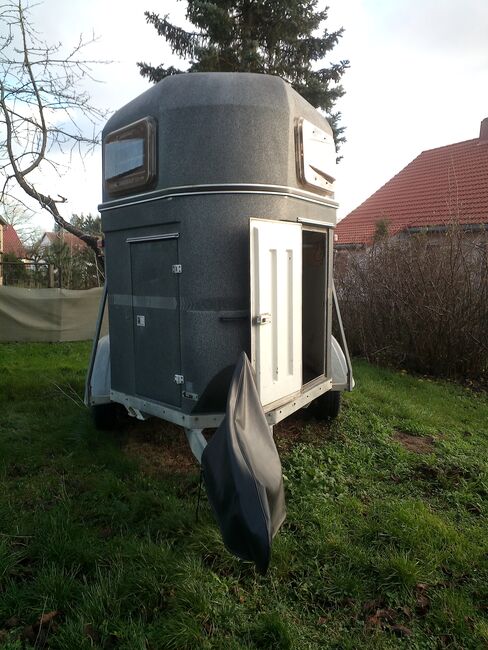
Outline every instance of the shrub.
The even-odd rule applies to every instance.
[[[371,361],[387,363],[425,373],[443,376],[460,376],[488,381],[488,345],[486,335],[488,331],[488,230],[467,231],[453,224],[443,233],[423,233],[395,238],[379,237],[367,251],[339,251],[336,255],[336,285],[344,324],[352,353],[363,356]]]

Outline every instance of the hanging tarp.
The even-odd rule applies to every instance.
[[[269,565],[272,540],[285,518],[286,514],[281,464],[271,431],[264,414],[254,380],[253,371],[246,354],[242,353],[234,372],[228,396],[226,417],[204,450],[202,458],[203,475],[208,496],[220,528],[224,542],[230,551],[242,559],[254,562],[258,571],[264,575]]]

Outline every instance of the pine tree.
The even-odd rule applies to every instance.
[[[344,127],[339,125],[340,113],[332,111],[336,102],[345,92],[339,81],[350,63],[346,60],[323,67],[314,66],[314,62],[321,62],[336,45],[343,32],[343,28],[330,33],[322,24],[327,20],[328,8],[317,12],[317,0],[187,0],[186,19],[195,26],[194,31],[187,31],[170,23],[166,14],[163,18],[152,12],[145,12],[146,19],[169,44],[172,52],[180,57],[189,61],[189,67],[185,70],[162,64],[155,66],[145,63],[138,63],[141,75],[155,83],[170,75],[186,72],[227,72],[231,71],[265,73],[279,76],[288,81],[292,87],[314,106],[325,112],[334,131],[337,147],[346,140],[343,135]]]

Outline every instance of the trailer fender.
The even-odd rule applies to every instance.
[[[348,390],[348,369],[346,357],[336,338],[332,335],[331,339],[332,367],[332,391]],[[352,378],[352,384],[351,389],[354,385],[354,381]]]
[[[110,403],[111,377],[110,351],[109,338],[107,334],[99,340],[98,344],[90,382],[90,404],[94,405]]]

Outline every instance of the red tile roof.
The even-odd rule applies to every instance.
[[[62,241],[72,250],[78,251],[83,249],[87,247],[86,243],[71,233],[64,231],[58,232],[45,232],[42,238],[43,240],[46,236],[49,241],[51,245],[52,244],[58,241]]]
[[[371,244],[374,236],[378,221],[387,220],[389,234],[393,235],[409,227],[423,227],[445,225],[454,222],[465,224],[488,224],[488,139],[484,128],[488,123],[488,117],[482,123],[480,138],[441,147],[423,152],[401,171],[338,224],[336,231],[337,237],[336,244]]]
[[[19,258],[26,258],[26,253],[25,249],[16,232],[13,226],[8,224],[3,226],[3,248],[2,252],[6,254],[13,254]]]

